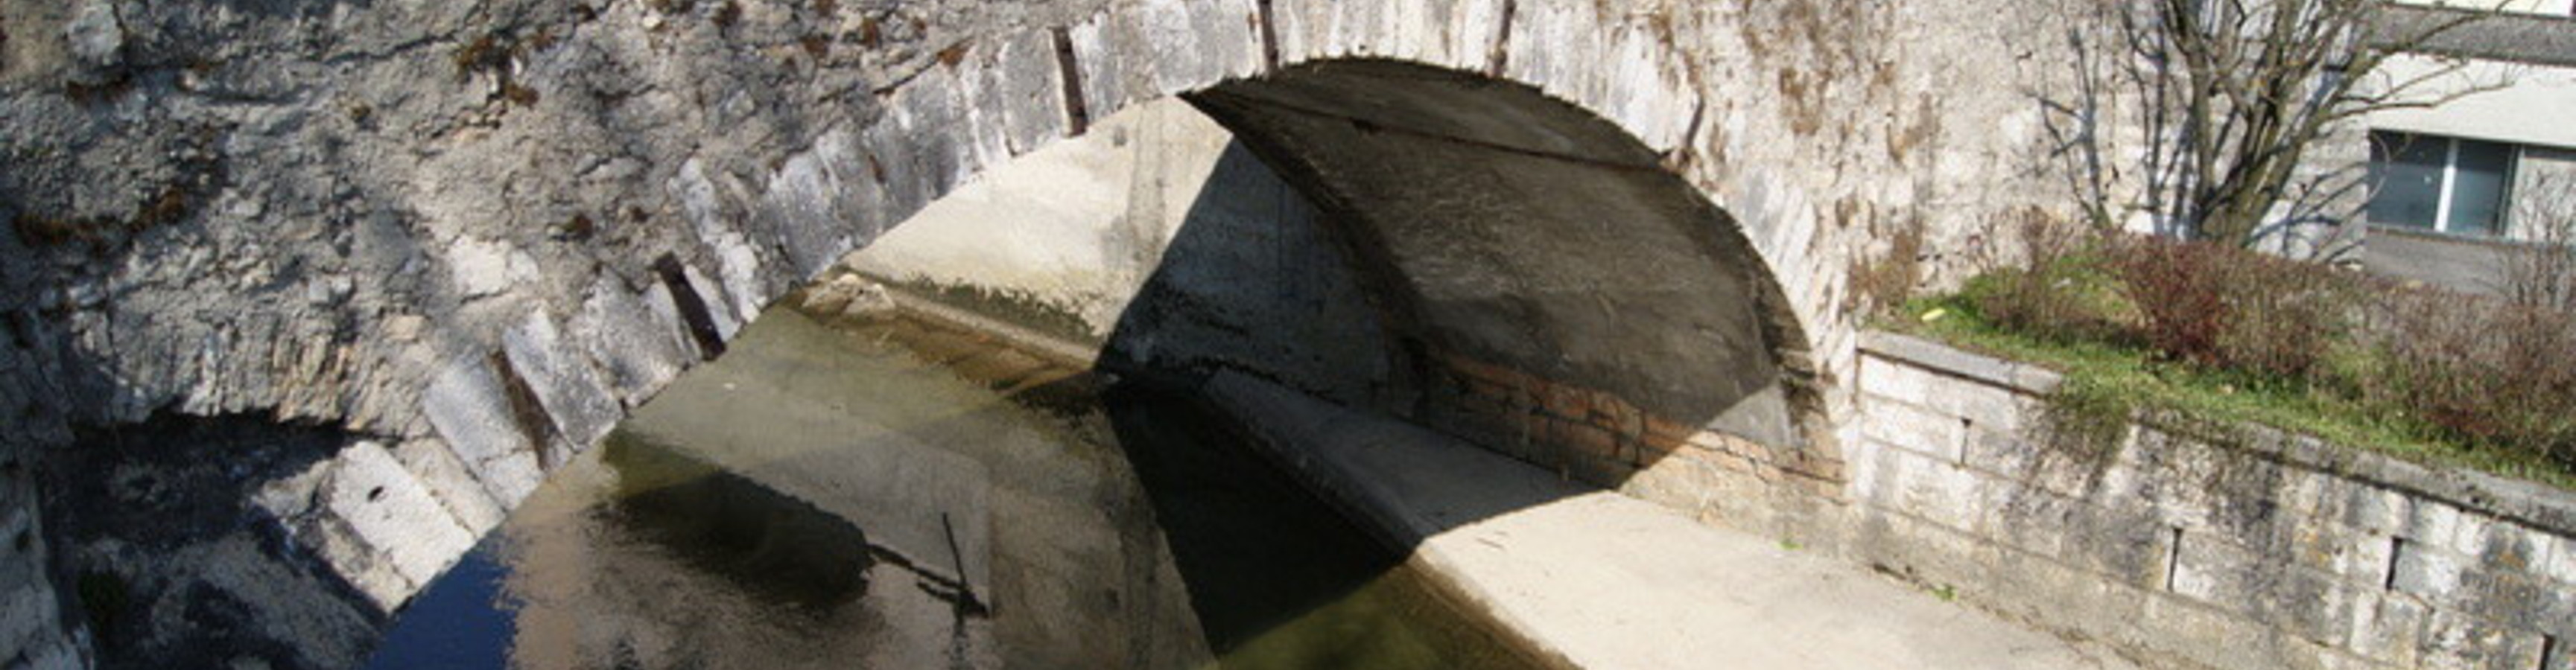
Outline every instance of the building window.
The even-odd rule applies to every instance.
[[[2510,144],[2375,130],[2371,135],[2369,177],[2372,189],[2366,215],[2370,223],[2466,235],[2495,236],[2504,232],[2507,191],[2513,175],[2517,148]]]

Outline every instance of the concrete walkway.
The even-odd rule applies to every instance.
[[[1208,386],[1215,403],[1242,419],[1279,459],[1395,546],[1413,548],[1411,560],[1542,652],[1579,668],[1889,669],[1894,668],[2050,669],[2135,667],[2101,649],[2083,647],[1932,596],[1856,566],[1784,549],[1773,541],[1705,526],[1651,503],[1563,482],[1551,473],[1401,422],[1363,414],[1247,377],[1222,372]]]

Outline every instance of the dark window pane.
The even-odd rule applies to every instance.
[[[2501,232],[2503,204],[2513,165],[2514,150],[2510,145],[2470,140],[2458,140],[2457,161],[2454,171],[2448,224],[2450,232],[2480,235],[2493,235]]]
[[[2367,210],[2368,221],[2376,224],[2428,228],[2434,228],[2440,193],[2440,181],[2447,152],[2447,140],[2386,132],[2373,132],[2371,139],[2371,157],[2369,166],[2372,194]]]

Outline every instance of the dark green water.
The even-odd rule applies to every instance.
[[[472,555],[413,601],[376,652],[370,668],[1530,668],[1473,617],[1460,615],[1388,552],[1247,448],[1229,422],[1172,391],[1113,385],[975,337],[903,321],[827,325],[778,309],[756,322],[723,359],[692,372],[644,407],[608,443],[563,468]]]

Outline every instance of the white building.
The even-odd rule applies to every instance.
[[[2370,139],[2367,267],[2383,274],[2481,291],[2501,289],[2512,254],[2525,253],[2538,243],[2576,241],[2567,229],[2576,219],[2576,101],[2576,0],[2507,0],[2500,9],[2468,9],[2420,0],[2398,0],[2383,23],[2383,34],[2407,35],[2475,13],[2482,15],[2384,63],[2382,82],[2427,81],[2414,91],[2427,98],[2485,88],[2433,107],[2384,110],[2365,117]]]

